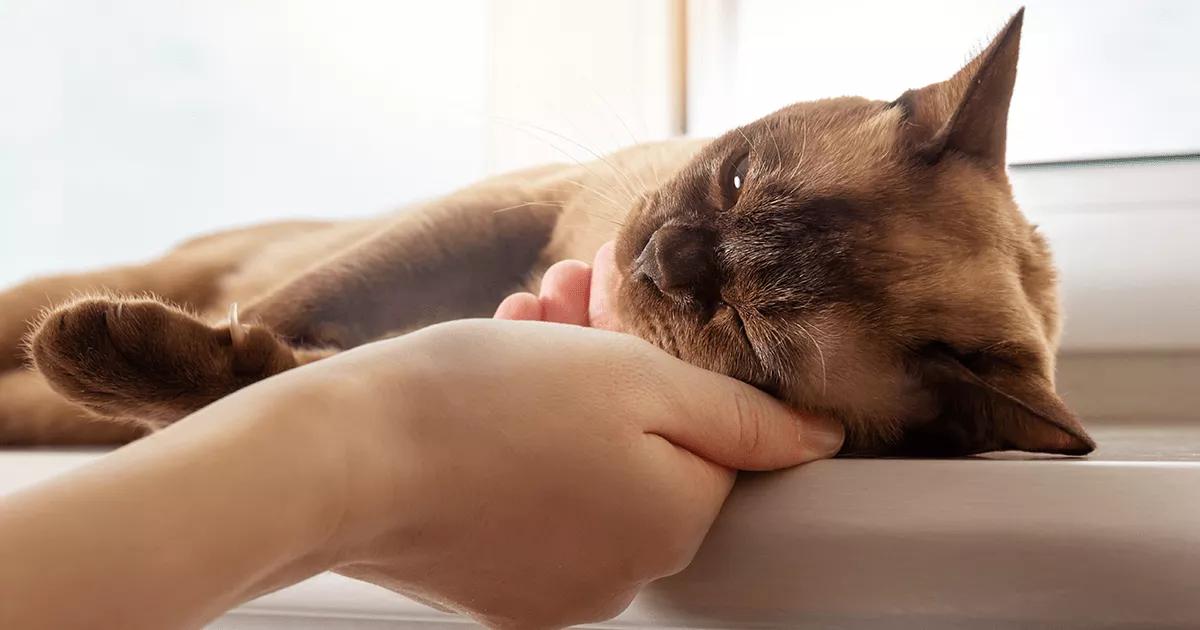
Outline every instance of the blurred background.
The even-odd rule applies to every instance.
[[[286,217],[343,217],[378,213],[464,185],[492,173],[539,162],[582,160],[627,144],[682,134],[715,135],[794,101],[849,93],[890,100],[905,90],[948,77],[995,33],[1021,4],[1013,1],[809,2],[777,0],[442,0],[435,2],[355,0],[162,1],[158,0],[0,0],[0,285],[37,274],[148,258],[187,236],[216,228]],[[1011,173],[1021,206],[1050,236],[1062,271],[1067,314],[1063,388],[1096,390],[1075,402],[1092,415],[1154,412],[1166,417],[1200,410],[1200,358],[1200,224],[1200,3],[1189,0],[1029,0],[1009,135]]]

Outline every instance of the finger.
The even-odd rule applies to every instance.
[[[610,240],[598,250],[594,259],[588,306],[590,323],[593,327],[616,331],[621,330],[615,307],[615,298],[619,285],[619,275],[614,256],[614,243]]]
[[[588,326],[588,301],[592,272],[588,264],[575,260],[557,262],[545,272],[542,279],[539,298],[541,304],[543,317],[545,321],[583,326]]]
[[[505,298],[498,307],[494,316],[495,319],[510,320],[525,320],[540,321],[543,317],[542,306],[537,297],[530,293],[516,293]]]
[[[788,467],[835,455],[843,444],[844,434],[841,424],[833,420],[796,412],[776,399],[745,383],[680,362],[680,378],[674,380],[680,389],[672,394],[672,404],[681,410],[676,413],[663,414],[652,432],[714,463],[741,470],[769,470]]]

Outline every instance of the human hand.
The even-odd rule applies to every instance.
[[[539,294],[519,293],[510,295],[499,305],[495,314],[495,319],[543,321],[593,327],[620,332],[621,327],[612,299],[616,295],[619,279],[613,254],[613,242],[609,241],[598,250],[591,266],[577,260],[560,261],[549,267],[543,276]]]
[[[468,615],[493,627],[554,627],[609,618],[624,609],[643,585],[687,566],[733,485],[734,469],[774,469],[834,455],[843,435],[836,423],[801,417],[753,387],[685,363],[632,336],[546,323],[475,320],[438,325],[398,339],[365,346],[295,371],[328,406],[331,394],[344,421],[337,432],[347,438],[343,515],[335,537],[338,571]],[[580,262],[559,263],[546,274],[540,296],[517,295],[504,302],[497,316],[616,327],[605,298],[610,275],[603,249],[592,272]]]
[[[338,549],[338,571],[468,615],[494,627],[554,627],[604,619],[619,613],[645,583],[681,570],[689,563],[733,484],[734,469],[773,469],[834,455],[841,443],[841,429],[832,423],[803,418],[748,385],[685,363],[632,336],[557,324],[471,320],[439,325],[398,339],[369,345],[312,365],[310,390],[339,411],[347,456],[345,486],[338,489],[345,512],[333,541]],[[320,383],[326,373],[338,375],[330,385]]]

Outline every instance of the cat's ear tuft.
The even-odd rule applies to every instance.
[[[1024,9],[1021,8],[984,50],[948,80],[904,93],[893,105],[902,107],[906,118],[906,132],[919,155],[932,163],[951,150],[972,157],[989,166],[1004,167],[1008,111],[1015,82]]]
[[[938,398],[939,414],[933,422],[907,436],[906,450],[919,453],[946,455],[962,455],[992,451],[1015,450],[1070,455],[1086,455],[1095,449],[1095,444],[1080,422],[1056,393],[1052,383],[1037,370],[1008,359],[982,355],[961,358],[951,353],[940,352],[926,361],[926,377]]]

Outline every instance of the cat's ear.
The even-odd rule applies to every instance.
[[[1007,117],[1016,75],[1024,8],[1021,8],[984,50],[948,80],[906,92],[892,104],[902,108],[905,114],[906,132],[919,155],[931,162],[937,161],[949,150],[970,156],[990,166],[1003,167],[1005,161]]]
[[[960,455],[993,451],[1014,450],[1072,455],[1084,455],[1094,450],[1095,444],[1076,417],[1056,393],[1050,380],[1035,369],[1023,367],[1019,361],[982,354],[960,356],[945,351],[926,359],[926,377],[935,392],[939,407],[938,417],[926,427],[917,427],[906,439],[906,450],[931,454]]]

